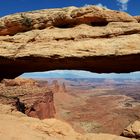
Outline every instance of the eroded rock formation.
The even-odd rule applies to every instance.
[[[49,91],[51,92],[43,93],[44,94],[31,95],[31,96],[29,95],[27,103],[27,105],[29,101],[34,103],[26,109],[25,114],[29,115],[28,116],[37,118],[42,119],[50,118],[54,118],[56,112],[55,111],[54,103],[53,100],[54,100],[53,96],[53,92]],[[33,100],[35,101],[32,101]]]
[[[57,92],[61,93],[65,93],[67,91],[66,87],[65,82],[60,83],[62,82],[59,81],[58,83],[58,80],[53,80],[49,87],[54,93],[59,93]]]
[[[13,79],[4,79],[0,82],[2,83],[6,86],[21,86],[25,85],[32,86],[38,85],[37,81],[36,81],[32,79],[30,79],[18,78],[20,77]]]
[[[54,118],[56,112],[55,111],[54,101],[53,92],[47,88],[43,87],[38,87],[38,83],[33,80],[26,80],[21,78],[17,78],[12,80],[7,80],[5,79],[0,85],[0,102],[4,104],[8,104],[13,105],[14,109],[26,114],[28,116],[37,118],[42,119],[50,118]],[[15,84],[15,83],[19,83],[20,84]],[[36,84],[33,83],[35,82]],[[23,82],[24,80],[24,84]]]
[[[34,11],[35,12],[20,13],[3,17],[0,20],[0,79],[7,78],[13,78],[25,72],[44,71],[58,69],[78,69],[87,70],[100,73],[118,72],[129,72],[136,71],[140,70],[140,29],[139,18],[131,16],[124,12],[114,11],[106,9],[93,6],[79,8],[73,7],[58,9],[53,9]]]
[[[63,28],[67,28],[75,26],[81,24],[88,24],[100,26],[104,26],[110,22],[135,22],[135,19],[127,14],[125,13],[114,11],[109,10],[93,6],[89,7],[84,7],[79,9],[76,7],[72,7],[60,9],[56,9],[42,10],[33,12],[14,14],[16,15],[7,16],[1,19],[0,35],[13,35],[20,32],[24,32],[35,29],[42,29],[53,26],[56,27]]]
[[[140,121],[135,121],[135,122],[130,124],[127,128],[125,128],[123,132],[123,136],[130,137],[131,138],[135,138],[139,139],[140,137]]]
[[[57,80],[53,80],[51,85],[52,91],[56,93],[57,92],[59,92],[60,88],[60,86]]]
[[[74,131],[70,125],[66,123],[55,119],[51,119],[41,120],[29,117],[27,117],[23,114],[19,112],[13,111],[12,112],[13,109],[9,106],[0,104],[0,139],[3,140],[11,140],[15,139],[26,140],[32,140],[30,139],[39,140],[84,140],[133,140],[131,139],[123,137],[107,134],[101,134],[103,133],[95,134],[87,134],[83,135]]]

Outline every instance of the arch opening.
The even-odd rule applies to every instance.
[[[35,72],[25,73],[21,75],[21,77],[32,78],[99,78],[116,79],[140,79],[140,73],[139,71],[135,72],[125,73],[98,73],[82,70],[54,70],[50,71],[40,72]]]

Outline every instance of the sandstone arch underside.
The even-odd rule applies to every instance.
[[[131,16],[126,13],[92,6],[87,7],[78,8],[74,7],[71,7],[59,9],[52,9],[29,12],[16,14],[7,16],[0,18],[0,79],[7,78],[13,78],[23,73],[28,72],[43,71],[59,69],[65,69],[88,70],[93,72],[102,73],[107,73],[114,72],[118,73],[138,71],[140,70],[140,28],[139,17],[135,17]]]

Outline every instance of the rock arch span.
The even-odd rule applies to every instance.
[[[134,17],[123,12],[114,11],[107,9],[97,7],[93,6],[79,8],[73,7],[58,9],[41,10],[37,11],[24,13],[20,13],[0,18],[0,79],[7,78],[13,78],[21,74],[26,72],[47,71],[47,70],[64,69],[86,70],[99,73],[107,73],[114,72],[118,73],[138,71],[140,70],[140,30],[139,17]]]

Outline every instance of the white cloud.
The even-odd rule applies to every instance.
[[[108,9],[107,6],[103,5],[102,3],[99,3],[95,5],[102,8]],[[93,5],[91,5],[85,4],[84,6],[86,7],[91,6]]]
[[[102,3],[99,3],[95,5],[102,8],[108,9],[107,6],[103,5]]]
[[[121,6],[120,9],[122,11],[127,11],[128,7],[128,4],[129,0],[117,0],[118,4]]]
[[[118,2],[123,3],[123,4],[128,3],[129,0],[117,0]]]

